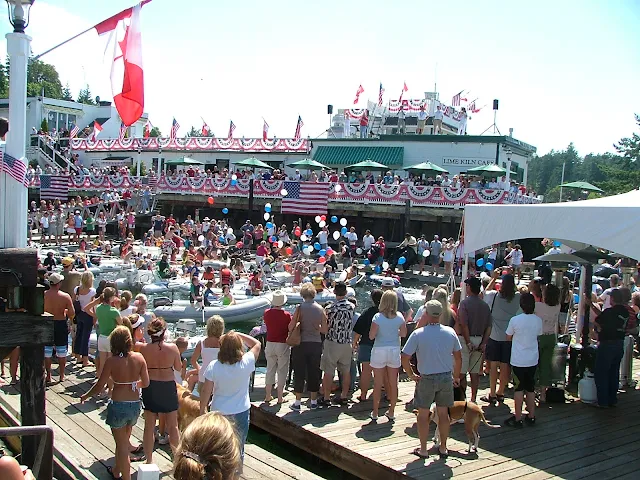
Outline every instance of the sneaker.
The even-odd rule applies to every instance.
[[[309,408],[311,409],[309,410],[314,410],[318,409],[319,406],[317,402],[311,402]]]
[[[528,415],[524,417],[524,421],[530,426],[534,426],[536,422],[536,417],[532,417]]]
[[[510,417],[504,421],[504,425],[513,427],[519,429],[523,428],[523,421],[522,419],[518,420],[517,421],[515,416]]]
[[[300,412],[301,410],[301,405],[299,404],[291,403],[289,406],[290,409],[294,411]]]
[[[159,435],[158,440],[158,444],[161,445],[165,445],[169,444],[169,438],[167,434],[163,435]]]

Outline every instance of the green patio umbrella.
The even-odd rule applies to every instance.
[[[565,188],[572,188],[585,191],[590,191],[599,193],[603,193],[603,190],[587,182],[583,181],[575,181],[577,182],[572,182],[560,185],[560,187]]]
[[[180,158],[173,159],[165,161],[165,165],[169,166],[190,165],[205,165],[205,162],[188,157],[182,157]]]
[[[355,164],[345,167],[345,170],[372,171],[381,171],[390,170],[390,167],[374,161],[367,159],[367,160],[359,162]]]
[[[331,168],[315,160],[308,158],[304,159],[300,160],[287,165],[287,166],[301,169],[312,170],[320,170],[324,169],[329,170]]]
[[[405,171],[409,171],[413,173],[425,174],[434,173],[439,174],[444,173],[448,174],[449,172],[445,169],[434,164],[429,161],[424,162],[414,165],[408,166],[404,168]]]
[[[484,176],[497,176],[506,175],[506,169],[503,168],[495,164],[491,164],[487,165],[484,165],[472,168],[466,171],[466,174],[472,174]],[[511,172],[511,175],[517,175],[517,172]]]
[[[241,166],[254,168],[258,168],[273,169],[273,167],[262,161],[254,157],[251,157],[244,160],[235,163],[235,166]]]

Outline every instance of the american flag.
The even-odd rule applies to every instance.
[[[180,125],[174,117],[173,120],[170,134],[172,139],[177,137],[177,133],[180,127]]]
[[[125,138],[127,130],[127,126],[122,122],[121,123],[119,135],[119,140],[123,140]]]
[[[26,178],[26,164],[22,161],[15,158],[0,149],[0,171],[5,172],[15,180],[27,187]]]
[[[329,183],[303,182],[295,182],[285,181],[283,189],[287,191],[287,195],[282,198],[281,214],[316,215],[327,214],[328,206]]]
[[[148,186],[149,186],[151,191],[155,191],[157,185],[158,179],[158,177],[154,175],[149,175],[148,177],[147,175],[148,182]]]
[[[299,140],[301,136],[301,129],[304,125],[304,124],[300,116],[299,115],[296,128],[294,136],[294,140]]]
[[[77,125],[73,125],[73,126],[70,132],[69,137],[72,139],[76,137],[79,132],[79,129]]]
[[[402,103],[403,94],[408,91],[408,86],[407,88],[406,82],[403,82],[403,86],[399,100],[400,103]]]
[[[364,88],[360,84],[358,88],[357,90],[355,98],[353,103],[354,105],[358,103],[360,94],[364,92]]]
[[[459,93],[453,96],[452,101],[452,106],[457,107],[455,106],[460,106],[461,102],[461,95],[463,92],[464,91],[460,91]]]
[[[382,85],[382,83],[381,82],[379,88],[378,107],[381,107],[383,103],[383,95],[385,91]]]
[[[40,196],[41,200],[54,200],[58,199],[66,201],[68,199],[69,185],[68,176],[56,175],[40,175]]]
[[[232,120],[231,119],[228,135],[228,139],[234,138],[233,137],[233,133],[236,128],[236,127]]]

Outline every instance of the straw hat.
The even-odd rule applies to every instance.
[[[285,305],[287,301],[287,297],[282,291],[278,290],[274,292],[273,292],[271,296],[271,305],[274,307],[279,307]]]

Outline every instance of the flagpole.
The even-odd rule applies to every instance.
[[[87,33],[95,28],[95,26],[93,26],[89,28],[64,41],[60,43],[40,54],[36,56],[32,57],[32,60],[37,60],[41,58],[43,56],[58,48]]]

